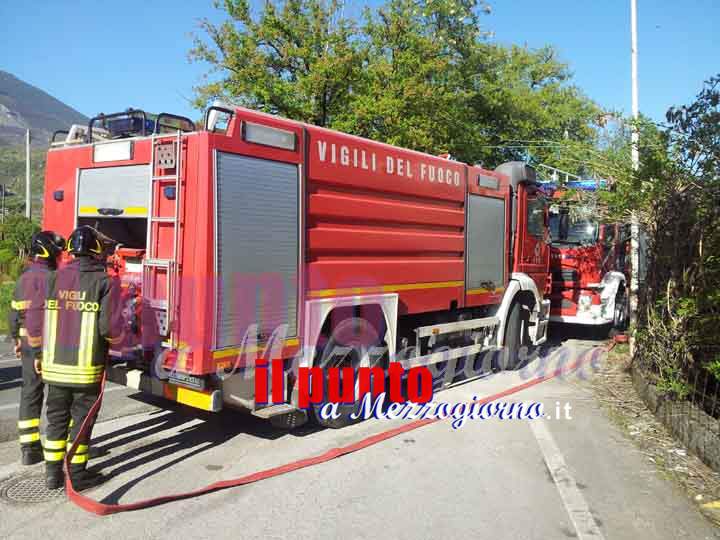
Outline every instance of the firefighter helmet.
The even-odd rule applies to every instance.
[[[46,230],[34,234],[31,240],[31,245],[30,252],[32,256],[48,259],[56,259],[65,247],[65,239],[61,236],[51,231]]]
[[[67,248],[70,253],[77,256],[81,255],[98,257],[102,255],[103,251],[103,244],[101,240],[100,235],[96,229],[87,225],[83,225],[75,229],[71,234],[68,240]]]

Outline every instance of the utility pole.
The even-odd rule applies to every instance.
[[[638,73],[637,21],[637,0],[630,0],[631,6],[631,73],[633,125],[631,135],[631,153],[633,174],[637,173],[639,166],[639,128],[637,124],[639,116]],[[639,253],[639,222],[637,212],[633,211],[631,217],[631,246],[630,259],[631,263],[630,304],[630,323],[633,330],[630,337],[630,353],[633,357],[635,350],[634,330],[638,317],[639,267],[640,260]]]
[[[31,138],[30,133],[30,129],[27,129],[26,132],[26,205],[25,214],[26,218],[31,219],[31,189],[30,180],[31,176],[30,171],[30,142]]]

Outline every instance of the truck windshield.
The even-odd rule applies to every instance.
[[[557,213],[550,213],[550,227],[553,245],[566,245],[570,244],[579,245],[587,245],[596,243],[598,238],[598,223],[594,221],[583,218],[576,219],[570,218],[570,222],[568,230],[567,238],[561,240],[559,232],[560,215]]]

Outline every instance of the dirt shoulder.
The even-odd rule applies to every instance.
[[[630,368],[630,357],[627,345],[616,345],[609,355],[607,361],[595,375],[591,382],[594,394],[613,421],[625,436],[632,441],[655,467],[660,474],[676,483],[697,504],[704,515],[720,527],[720,474],[707,466],[696,456],[688,452],[686,448],[672,436],[662,423],[652,414],[634,388]]]

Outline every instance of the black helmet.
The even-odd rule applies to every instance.
[[[74,255],[80,255],[100,257],[103,252],[103,243],[101,242],[100,235],[97,230],[89,226],[85,225],[79,227],[72,232],[67,243],[67,250]]]
[[[30,252],[32,256],[53,260],[57,258],[65,247],[65,240],[62,236],[58,235],[52,231],[41,231],[34,234],[31,240]]]

